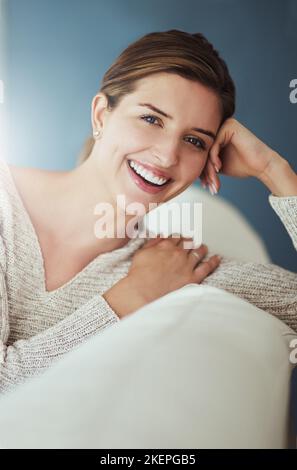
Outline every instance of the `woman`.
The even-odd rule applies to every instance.
[[[92,114],[93,140],[88,141],[80,159],[81,165],[70,171],[60,172],[14,167],[1,160],[0,257],[2,288],[0,389],[5,392],[47,368],[57,359],[90,337],[135,311],[145,304],[189,283],[208,284],[224,289],[245,299],[279,318],[297,331],[297,275],[273,264],[245,263],[210,255],[205,245],[191,249],[184,248],[184,237],[155,238],[144,243],[144,238],[131,238],[131,223],[134,217],[117,204],[117,195],[124,195],[126,206],[137,201],[148,212],[150,203],[164,203],[182,192],[198,178],[215,193],[220,187],[219,173],[241,178],[255,176],[271,191],[269,202],[279,216],[297,248],[297,175],[285,159],[262,142],[232,117],[235,107],[235,88],[225,63],[203,35],[171,30],[146,35],[125,49],[104,76],[100,92],[92,99]],[[108,227],[125,229],[123,238],[112,234],[107,238],[98,237],[94,227],[97,203],[103,203],[114,209],[105,220]]]

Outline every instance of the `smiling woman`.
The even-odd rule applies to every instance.
[[[100,90],[91,102],[93,136],[87,143],[75,168],[64,172],[16,167],[0,160],[0,390],[7,391],[47,368],[56,360],[92,336],[149,303],[190,283],[212,285],[230,292],[278,317],[297,330],[297,278],[295,274],[272,264],[243,263],[209,254],[206,244],[188,250],[184,248],[184,237],[152,238],[142,247],[144,239],[129,237],[131,223],[136,218],[118,205],[118,196],[125,195],[125,207],[135,204],[143,216],[152,207],[170,200],[185,190],[199,177],[211,179],[219,187],[219,180],[213,165],[233,177],[257,176],[272,192],[268,201],[282,221],[297,249],[297,184],[295,172],[285,160],[232,118],[235,108],[235,87],[224,61],[202,34],[172,30],[147,34],[126,48],[105,74]],[[99,202],[113,209],[105,220],[111,234],[118,233],[118,221],[125,230],[123,236],[96,237],[94,215]],[[222,155],[219,146],[225,147]]]

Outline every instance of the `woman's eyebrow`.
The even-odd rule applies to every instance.
[[[172,119],[173,119],[173,117],[161,110],[155,106],[149,103],[138,103],[139,106],[146,107],[162,115],[167,118]],[[203,129],[201,128],[192,128],[190,129],[204,134],[209,136],[210,137],[214,140],[215,140],[215,135],[212,131]]]

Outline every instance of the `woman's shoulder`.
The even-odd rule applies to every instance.
[[[23,210],[23,203],[26,203],[27,199],[31,196],[37,200],[38,191],[42,187],[46,177],[47,171],[38,168],[22,167],[8,162],[0,158],[0,187],[2,191],[2,205],[4,204],[14,206],[14,210]]]
[[[26,218],[26,209],[31,196],[32,190],[36,194],[36,188],[40,185],[41,179],[38,174],[38,170],[33,168],[25,168],[9,163],[3,159],[0,158],[0,231],[2,236],[11,237],[13,229],[14,230],[22,224]],[[36,197],[36,201],[40,200],[40,198]]]
[[[9,163],[2,158],[0,158],[0,188],[2,192],[7,194],[13,199],[18,195],[18,191],[16,185],[16,183],[18,187],[21,183],[23,178],[22,177],[25,169],[17,166],[11,163]]]
[[[27,181],[28,184],[32,184],[34,180],[36,184],[40,175],[41,170],[34,168],[21,167],[8,162],[3,159],[0,159],[0,175],[2,186],[7,189],[10,188],[15,192],[18,192],[18,187],[22,188]]]
[[[1,156],[0,161],[0,189],[2,189],[3,190],[9,182],[10,180],[10,172],[8,163]]]
[[[2,159],[0,159],[0,219],[3,223],[4,220],[12,220],[14,213],[20,210],[20,206],[18,198],[18,193],[15,184],[15,177],[14,172],[18,173],[18,168],[14,165],[13,165]]]
[[[0,219],[2,219],[7,211],[12,207],[15,197],[13,183],[9,165],[3,158],[0,158]]]

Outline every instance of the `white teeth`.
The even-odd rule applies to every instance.
[[[168,181],[168,179],[154,176],[151,172],[145,169],[139,165],[132,161],[129,161],[129,165],[140,175],[146,180],[155,184],[161,185]]]

